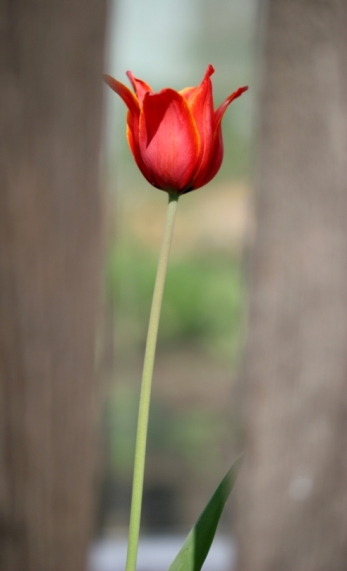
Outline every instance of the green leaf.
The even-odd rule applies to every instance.
[[[170,566],[168,571],[200,571],[209,551],[222,513],[226,502],[236,481],[242,457],[238,457],[215,491],[199,518],[187,537],[180,551]]]

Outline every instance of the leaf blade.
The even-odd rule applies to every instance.
[[[174,560],[167,571],[200,571],[203,564],[207,556],[214,538],[218,524],[226,502],[236,481],[241,462],[242,456],[240,456],[235,461],[214,492],[209,501],[200,515],[196,523],[188,535],[182,547]]]

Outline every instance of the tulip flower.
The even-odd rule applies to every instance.
[[[137,165],[147,181],[155,187],[170,193],[183,194],[206,185],[217,173],[223,161],[223,144],[221,122],[228,105],[249,88],[241,87],[227,97],[217,110],[214,111],[211,76],[215,69],[209,65],[200,86],[186,88],[178,92],[168,87],[155,94],[151,87],[128,71],[127,75],[134,89],[135,94],[125,85],[108,75],[104,76],[105,82],[122,98],[128,109],[127,118],[127,135],[128,143]]]

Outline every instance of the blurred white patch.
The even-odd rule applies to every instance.
[[[306,499],[312,492],[313,488],[313,478],[306,476],[299,476],[294,478],[290,484],[289,489],[289,493],[290,497],[297,501],[301,501]]]
[[[141,538],[139,545],[138,563],[137,567],[138,571],[166,571],[176,556],[186,537],[173,535],[171,536],[152,536]],[[90,553],[88,571],[124,571],[126,557],[127,543],[126,539],[122,538],[114,539],[109,538],[98,541],[93,545]],[[211,549],[203,566],[203,571],[230,571],[234,568],[236,553],[235,542],[228,536],[219,536],[217,535],[214,540]]]

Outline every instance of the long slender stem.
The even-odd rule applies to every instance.
[[[133,482],[129,530],[128,550],[127,554],[126,571],[135,571],[136,569],[141,515],[145,460],[150,400],[153,370],[160,314],[171,242],[178,199],[179,194],[169,194],[169,199],[159,259],[150,315],[146,346],[144,361],[139,408],[135,454]]]

